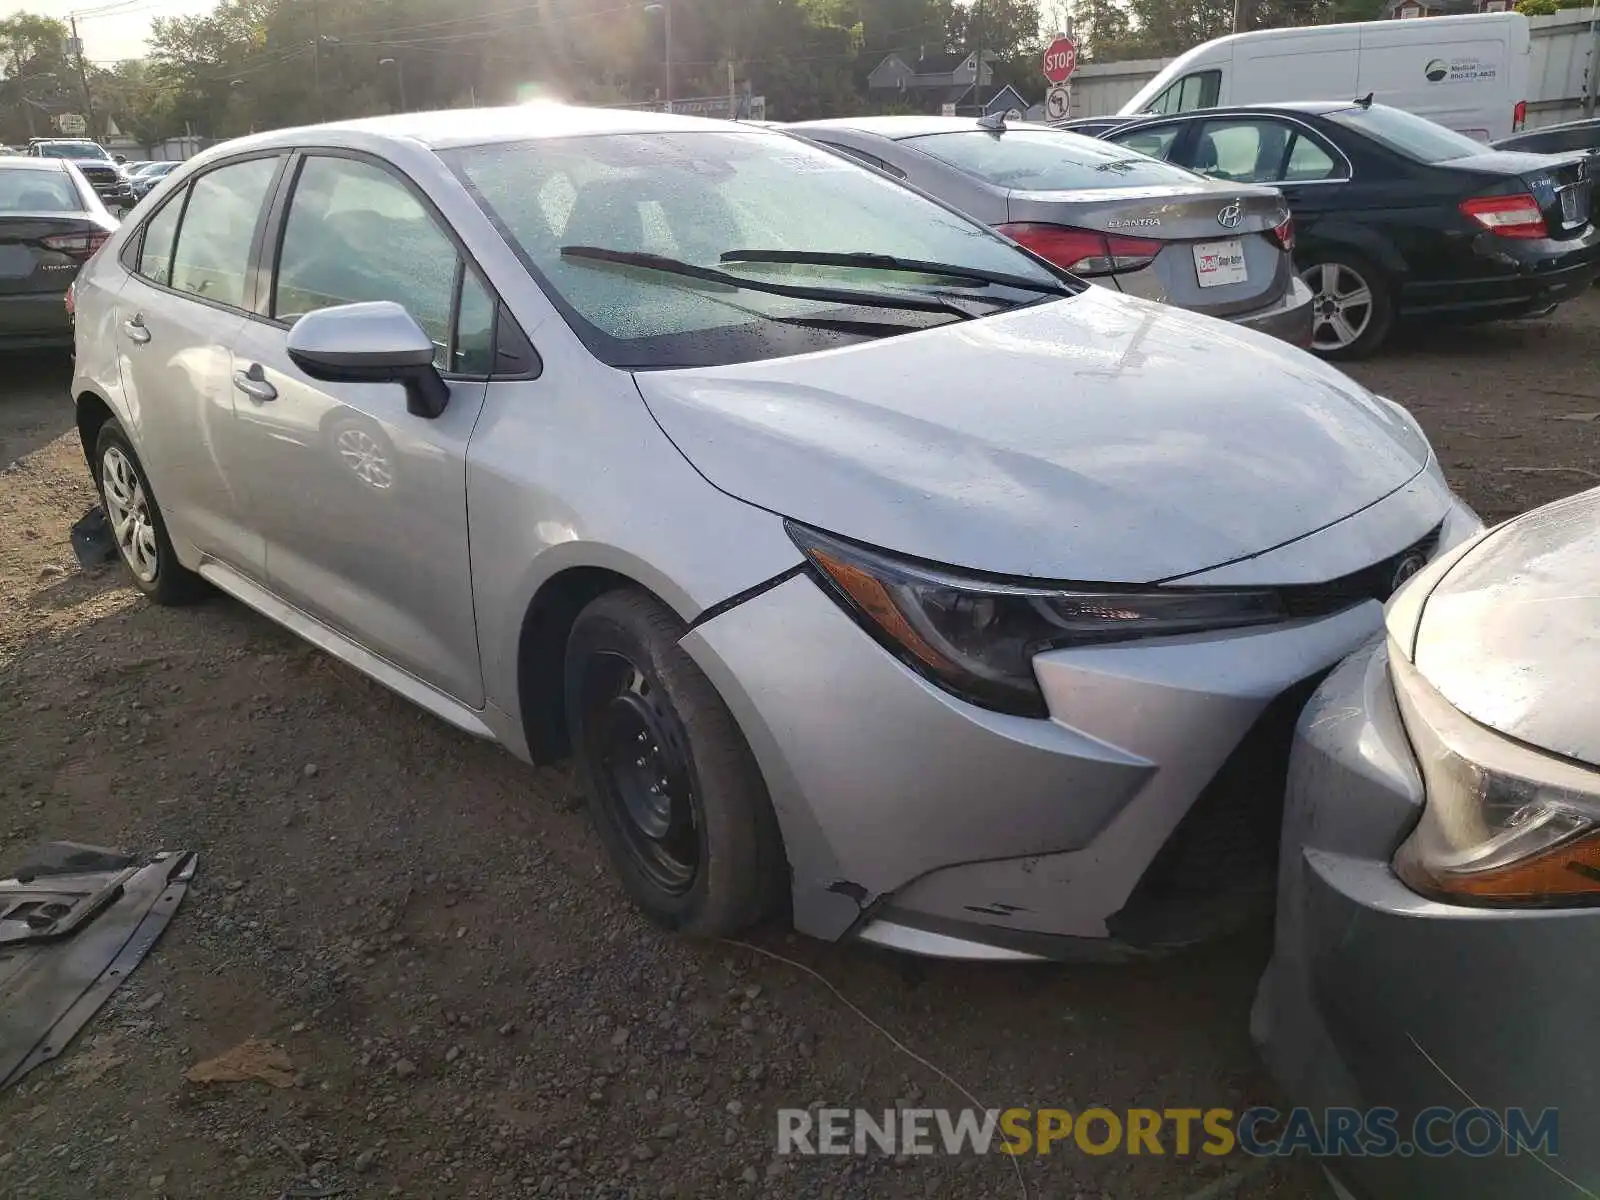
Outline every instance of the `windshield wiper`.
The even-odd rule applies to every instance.
[[[741,249],[724,252],[719,258],[725,263],[786,264],[847,267],[932,275],[950,279],[967,280],[977,283],[999,285],[1037,292],[1064,295],[1072,294],[1062,281],[1032,279],[1028,277],[952,264],[910,259],[869,252],[825,252]]]
[[[948,314],[967,321],[977,315],[950,301],[898,293],[864,292],[850,289],[782,284],[774,281],[756,280],[650,253],[616,250],[599,247],[575,245],[560,247],[561,256],[568,260],[638,268],[695,279],[733,289],[763,292],[786,297],[831,303]]]
[[[1131,157],[1111,160],[1098,165],[1093,169],[1098,172],[1103,172],[1115,170],[1124,171],[1139,166],[1142,160]]]

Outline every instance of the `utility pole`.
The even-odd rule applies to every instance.
[[[1596,0],[1591,7],[1591,17],[1589,26],[1590,48],[1588,59],[1587,82],[1584,104],[1585,118],[1591,118],[1595,115],[1597,98],[1600,94],[1600,0]]]
[[[643,11],[647,13],[659,12],[663,13],[664,33],[664,79],[663,96],[667,112],[672,112],[674,99],[673,82],[672,4],[672,0],[660,0],[660,2],[647,4]]]
[[[1231,31],[1236,33],[1240,31],[1242,0],[1233,0],[1231,27]]]
[[[311,12],[314,102],[318,121],[326,121],[326,115],[320,77],[320,49],[321,41],[318,16],[317,0],[309,0]]]
[[[979,116],[983,116],[982,79],[984,60],[983,31],[979,22],[982,0],[973,0],[970,18],[972,24],[976,46],[976,60],[973,90],[974,100]]]
[[[78,74],[82,89],[87,126],[91,137],[98,137],[99,131],[95,116],[83,52],[83,45],[78,33],[75,15],[70,15],[69,18]]]

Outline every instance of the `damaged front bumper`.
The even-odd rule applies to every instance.
[[[1014,717],[977,708],[930,685],[876,646],[810,578],[801,574],[696,628],[683,642],[735,713],[767,780],[793,872],[793,912],[797,929],[830,940],[851,936],[925,954],[964,958],[1073,958],[1200,940],[1234,915],[1223,910],[1243,892],[1264,905],[1271,899],[1285,756],[1295,714],[1318,676],[1380,628],[1381,607],[1365,602],[1332,616],[1261,631],[1052,652],[1034,660],[1052,719]],[[1195,891],[1229,893],[1221,906],[1194,904]],[[1236,834],[1235,842],[1219,860],[1211,848]],[[1214,779],[1223,794],[1201,805]]]
[[[164,852],[145,859],[113,851],[67,843],[51,843],[41,848],[8,879],[0,880],[0,1090],[14,1083],[40,1064],[57,1057],[131,971],[144,959],[177,910],[198,862],[191,852]]]

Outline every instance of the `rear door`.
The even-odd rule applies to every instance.
[[[265,153],[228,161],[198,174],[168,198],[128,242],[121,262],[132,274],[117,297],[115,329],[122,380],[135,428],[131,431],[173,538],[258,580],[265,566],[264,545],[237,468],[234,414],[235,392],[230,380],[232,344],[244,324],[255,286],[251,265],[264,224],[266,203],[286,159],[282,153]]]
[[[231,372],[239,415],[240,473],[255,501],[255,519],[266,538],[268,586],[277,596],[395,666],[470,707],[481,707],[483,690],[473,606],[466,505],[466,449],[486,393],[496,304],[442,217],[409,181],[378,159],[329,151],[305,154],[275,222],[278,253],[266,316],[238,330]],[[431,419],[410,414],[400,384],[318,382],[300,370],[287,355],[286,331],[303,314],[342,303],[397,301],[434,338],[451,397],[442,415]]]

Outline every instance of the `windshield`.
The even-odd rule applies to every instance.
[[[163,175],[170,172],[178,164],[169,162],[154,162],[143,165],[134,172],[137,176],[154,176]]]
[[[595,355],[613,366],[633,368],[714,365],[801,353],[962,319],[927,302],[952,296],[981,305],[972,315],[1042,299],[1070,284],[983,227],[821,148],[774,132],[715,132],[585,135],[461,149],[443,153]],[[588,247],[635,256],[645,254],[762,283],[840,290],[886,300],[871,306],[743,288],[713,280],[562,253],[562,247]],[[874,255],[1038,282],[1047,293],[956,278],[837,263],[750,261],[758,251]],[[913,307],[896,308],[895,297],[911,298]]]
[[[84,204],[71,180],[62,169],[0,168],[0,213],[82,212]]]
[[[1365,108],[1356,106],[1327,113],[1327,119],[1362,134],[1405,156],[1424,163],[1437,163],[1484,153],[1488,147],[1468,137],[1429,120],[1395,108],[1375,104]]]
[[[39,156],[80,160],[99,160],[110,161],[109,154],[97,144],[77,142],[48,142],[40,144],[38,150]]]
[[[1190,172],[1090,137],[1057,130],[1012,128],[1000,134],[977,129],[905,138],[903,143],[993,184],[1016,190],[1083,190],[1130,186],[1192,185],[1198,181]]]

